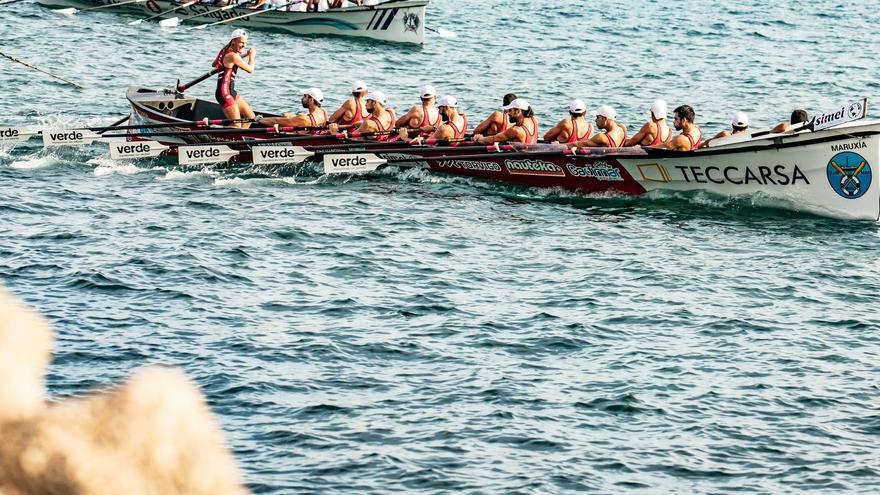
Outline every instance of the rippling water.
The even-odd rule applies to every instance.
[[[72,395],[122,379],[140,365],[159,362],[181,366],[204,389],[255,492],[690,493],[875,493],[880,489],[878,383],[879,318],[872,308],[880,291],[880,230],[875,223],[843,222],[786,212],[759,198],[734,200],[699,194],[665,194],[641,198],[587,197],[393,169],[354,179],[171,171],[159,164],[113,164],[103,145],[47,152],[32,143],[0,152],[0,280],[54,321],[59,334],[49,379],[51,394]],[[416,86],[427,81],[455,94],[472,115],[487,113],[511,89],[530,99],[545,124],[561,117],[572,97],[616,105],[624,122],[640,123],[654,97],[693,104],[707,132],[721,129],[735,109],[747,111],[756,125],[782,121],[796,105],[815,112],[859,96],[877,96],[877,8],[819,0],[807,6],[757,2],[619,3],[433,1],[428,24],[458,32],[458,39],[430,37],[423,48],[253,32],[258,70],[237,85],[257,109],[292,109],[301,88],[318,84],[335,107],[355,76],[385,91],[398,109],[414,101]],[[128,84],[166,85],[204,71],[229,29],[161,31],[155,24],[128,27],[123,16],[92,12],[65,19],[28,2],[0,9],[4,49],[88,86],[75,91],[7,63],[0,112],[11,123],[107,123],[127,112],[123,91]],[[208,97],[213,89],[206,83],[195,91]]]

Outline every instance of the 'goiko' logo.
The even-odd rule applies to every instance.
[[[827,175],[831,186],[837,194],[847,199],[856,199],[864,195],[870,187],[872,180],[872,171],[870,165],[865,158],[856,153],[847,151],[836,154],[829,162],[827,168]]]
[[[405,31],[417,32],[420,25],[420,20],[417,14],[413,13],[408,13],[404,15],[403,20]]]

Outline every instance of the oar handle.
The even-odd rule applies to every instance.
[[[220,72],[222,68],[217,67],[193,80],[185,84],[181,84],[179,79],[177,80],[176,89],[178,93],[182,93],[191,87],[203,81]]]

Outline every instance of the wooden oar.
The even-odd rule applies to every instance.
[[[249,2],[251,0],[244,0],[221,7],[196,14],[189,15],[182,18],[174,17],[160,21],[159,24],[162,27],[176,27],[183,21],[199,17],[206,16],[219,12],[232,9]],[[137,0],[141,2],[145,0]]]
[[[185,84],[181,84],[178,78],[176,85],[176,89],[178,93],[182,93],[191,87],[205,80],[218,73],[222,70],[220,67],[216,67],[195,79]]]
[[[252,16],[263,14],[269,12],[276,11],[295,3],[300,3],[304,0],[294,0],[271,8],[237,16],[228,19],[191,27],[188,29],[205,29],[206,27],[223,24],[251,17]]]
[[[179,9],[185,8],[198,2],[195,0],[190,0],[170,9],[158,13],[154,15],[150,16],[146,18],[136,20],[128,23],[130,25],[139,25],[145,21],[154,19],[165,15],[175,11]]]
[[[111,135],[105,135],[104,138],[111,138],[118,137],[122,138],[129,137],[171,136],[215,135],[251,133],[281,134],[312,130],[321,130],[326,129],[326,126],[315,126],[293,127],[271,126],[273,127],[264,127],[243,129],[237,128],[210,128],[198,130],[176,131],[169,131],[134,133]],[[224,143],[226,144],[235,144],[234,143]]]
[[[82,9],[71,8],[59,9],[53,9],[53,12],[64,15],[71,16],[75,15],[77,13],[97,10],[131,4],[136,3],[142,3],[147,0],[126,0],[126,1]]]
[[[58,76],[24,61],[19,59],[15,57],[2,52],[0,52],[0,56],[4,57],[15,62],[42,73],[71,85],[79,89],[85,89],[84,87],[76,83],[62,77]]]

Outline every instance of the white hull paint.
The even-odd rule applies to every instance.
[[[424,40],[425,9],[430,0],[401,0],[387,2],[371,7],[352,7],[312,13],[277,11],[267,12],[232,21],[227,24],[256,29],[267,29],[307,35],[333,35],[368,38],[393,42],[422,44]],[[236,8],[189,19],[185,17],[217,9],[217,6],[196,4],[171,11],[161,18],[179,17],[184,24],[205,24],[253,13],[255,10]],[[110,7],[102,10],[133,14],[148,17],[173,8],[177,4],[164,0],[147,0],[146,2]],[[80,9],[118,3],[123,0],[36,0],[40,4],[51,7],[72,7]]]

